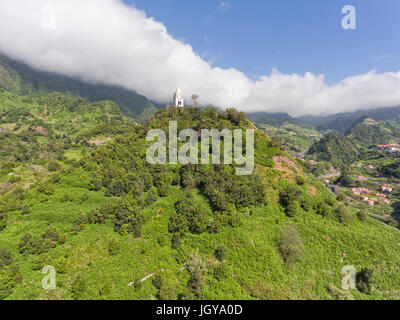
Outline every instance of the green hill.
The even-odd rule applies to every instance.
[[[400,138],[400,129],[388,122],[379,122],[369,117],[361,119],[354,124],[352,128],[345,134],[356,143],[357,143],[361,146],[368,147],[373,145],[375,146],[378,144],[387,144],[395,142]]]
[[[20,94],[33,94],[39,93],[43,94],[55,92],[59,92],[64,94],[83,98],[93,102],[107,100],[112,100],[119,105],[121,109],[127,116],[143,121],[153,116],[157,110],[154,104],[150,102],[147,98],[136,93],[119,87],[99,84],[89,84],[74,78],[67,77],[53,73],[36,71],[25,64],[11,59],[0,54],[0,88]]]
[[[235,165],[148,165],[145,158],[148,145],[146,134],[150,129],[161,128],[167,131],[169,121],[176,120],[180,129],[191,128],[197,131],[206,128],[231,129],[255,128],[243,115],[234,110],[219,112],[213,108],[202,110],[196,108],[160,110],[146,125],[136,125],[121,115],[115,104],[108,102],[91,103],[62,95],[20,96],[3,91],[0,95],[2,137],[11,142],[1,146],[3,152],[12,142],[23,147],[23,151],[13,151],[13,146],[1,157],[0,240],[0,298],[7,299],[399,299],[399,255],[400,231],[370,219],[338,202],[330,191],[306,173],[301,162],[292,159],[278,147],[273,147],[268,136],[259,130],[255,131],[256,169],[251,176],[235,176]],[[341,289],[341,271],[345,265],[353,265],[359,273],[358,290],[346,291]],[[42,290],[42,267],[52,265],[57,273],[56,290]],[[14,157],[25,152],[27,157]],[[38,125],[47,131],[37,130]]]
[[[307,158],[322,162],[329,162],[335,167],[343,170],[355,161],[363,159],[368,156],[369,157],[371,152],[374,153],[376,145],[381,144],[397,143],[400,138],[400,128],[388,122],[377,121],[369,117],[365,117],[360,119],[347,131],[345,135],[339,133],[331,132],[327,133],[322,139],[314,143],[307,152]]]

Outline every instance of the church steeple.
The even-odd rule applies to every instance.
[[[184,99],[183,94],[180,87],[179,86],[177,90],[174,94],[174,98],[173,96],[175,106],[178,107],[184,107]]]

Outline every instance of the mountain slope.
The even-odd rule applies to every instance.
[[[327,116],[318,116],[308,115],[294,118],[287,114],[283,113],[269,113],[265,112],[249,113],[247,115],[249,119],[257,123],[264,124],[268,124],[276,126],[280,126],[284,122],[289,122],[297,124],[307,124],[318,128],[322,131],[331,130],[344,134],[354,126],[360,118],[370,117],[379,121],[389,121],[395,124],[400,124],[400,106],[396,107],[381,108],[368,110],[360,110],[353,112],[335,114]]]
[[[3,92],[0,100],[2,125],[22,143],[25,139],[12,129],[12,124],[19,123],[25,132],[37,118],[42,120],[42,126],[50,132],[48,138],[37,132],[38,140],[24,145],[28,150],[42,144],[47,145],[46,139],[53,137],[55,145],[66,138],[73,138],[75,145],[64,145],[63,155],[55,159],[34,154],[27,159],[6,159],[1,161],[2,196],[0,200],[0,249],[4,248],[12,258],[0,262],[0,298],[13,299],[356,299],[398,299],[400,278],[398,247],[400,232],[374,220],[357,218],[356,213],[337,202],[331,192],[305,172],[301,162],[294,161],[279,148],[273,147],[267,135],[256,130],[256,169],[252,176],[245,177],[235,176],[233,165],[182,165],[152,166],[146,163],[146,150],[152,144],[146,141],[146,133],[153,128],[168,130],[169,121],[176,120],[180,129],[225,128],[253,128],[252,124],[242,114],[235,111],[219,112],[215,109],[160,110],[145,126],[132,126],[127,119],[121,118],[112,106],[82,103],[82,108],[74,108],[80,102],[64,96],[46,96],[34,101]],[[374,287],[346,292],[341,289],[341,270],[346,265],[354,265],[357,271],[367,268],[374,270]],[[104,117],[127,124],[121,134],[106,131],[105,137],[112,139],[99,147],[80,138],[83,132],[91,140],[98,131],[93,129],[101,126],[100,134],[105,131],[103,119],[94,117],[100,110],[104,110]],[[46,265],[54,266],[57,273],[57,290],[41,289],[42,268]],[[24,111],[7,115],[19,105]],[[89,126],[81,132],[79,128],[86,122]],[[63,113],[71,109],[75,114]],[[120,127],[116,122],[111,128]]]
[[[88,84],[76,79],[51,73],[36,71],[25,64],[0,55],[0,87],[20,94],[59,92],[65,94],[84,98],[92,102],[107,100],[112,100],[119,105],[122,111],[128,116],[140,120],[144,120],[150,118],[156,111],[156,107],[146,98],[132,91],[118,87],[99,84]]]
[[[360,144],[364,146],[368,146],[380,144],[388,144],[393,142],[397,142],[397,139],[400,139],[400,132],[399,128],[395,126],[388,122],[379,122],[369,117],[359,119],[346,133],[346,136],[353,140],[356,143]]]

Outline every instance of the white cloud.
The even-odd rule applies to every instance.
[[[232,6],[231,2],[227,1],[228,2],[221,2],[219,6],[218,5],[218,10],[223,13],[227,11],[232,8]]]
[[[191,46],[171,37],[164,25],[146,17],[143,12],[125,5],[118,0],[0,0],[0,52],[21,60],[38,69],[81,78],[85,81],[118,85],[134,90],[160,103],[171,101],[173,92],[180,83],[187,97],[196,92],[203,104],[212,104],[222,107],[236,107],[245,111],[286,111],[293,115],[333,113],[361,108],[387,107],[400,104],[400,71],[396,72],[378,73],[374,71],[345,79],[339,83],[331,86],[327,85],[323,75],[305,74],[284,74],[274,71],[268,76],[262,77],[254,81],[241,72],[235,69],[214,68],[193,51]],[[49,5],[55,10],[42,9]],[[55,13],[54,19],[48,14]]]

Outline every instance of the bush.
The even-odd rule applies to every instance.
[[[228,276],[228,269],[226,265],[222,263],[217,266],[214,271],[214,278],[219,281],[221,281],[227,278]]]
[[[304,246],[304,242],[300,236],[298,232],[296,227],[292,226],[287,226],[282,229],[279,242],[279,250],[285,263],[290,266],[297,262],[301,257],[303,252]]]
[[[11,253],[6,249],[2,248],[1,250],[0,248],[0,269],[6,266],[8,266],[12,264],[13,263],[13,259]]]
[[[298,185],[300,186],[305,184],[306,183],[306,179],[302,176],[296,176],[296,181],[297,185]]]
[[[158,187],[158,193],[160,197],[166,197],[168,196],[170,191],[169,186],[166,182],[161,183]]]
[[[205,210],[200,202],[194,199],[194,198],[190,193],[186,193],[182,198],[175,203],[175,212],[171,215],[168,227],[170,233],[176,233],[182,235],[188,231],[194,234],[201,234],[207,230],[208,222],[208,216]]]
[[[157,199],[157,188],[155,187],[153,187],[148,191],[146,201],[146,205],[148,206],[154,203]]]
[[[38,188],[38,192],[50,196],[48,195],[52,195],[54,193],[54,189],[51,183],[49,182],[43,182],[39,184]]]
[[[115,223],[114,227],[115,231],[123,235],[125,234],[132,233],[136,237],[141,237],[141,228],[145,221],[145,218],[140,207],[139,206],[131,193],[122,201],[122,202],[115,216]]]
[[[82,276],[80,275],[78,275],[73,282],[71,286],[71,290],[72,296],[74,300],[78,300],[86,289],[86,284]]]
[[[92,224],[103,224],[110,217],[114,215],[115,215],[118,210],[119,206],[117,203],[108,203],[108,202],[102,204],[91,212],[88,218],[88,222]]]
[[[321,201],[316,204],[314,209],[316,214],[320,215],[324,217],[327,217],[331,211],[331,209],[326,203]]]
[[[86,223],[87,225],[88,220],[86,214],[82,213],[75,219],[73,227],[74,231],[78,232],[82,230],[84,227]]]
[[[357,289],[361,292],[366,294],[370,294],[372,293],[373,283],[373,270],[368,268],[363,268],[356,276],[356,281]]]
[[[339,193],[337,197],[337,200],[342,202],[346,200],[346,195],[343,193]]]
[[[171,245],[172,249],[178,249],[180,247],[181,243],[180,239],[181,237],[180,235],[175,233],[175,235],[174,233],[171,241]]]
[[[152,282],[153,285],[156,289],[161,290],[163,285],[163,281],[162,277],[158,274],[156,274],[153,279]]]
[[[357,216],[360,221],[365,222],[367,219],[367,215],[364,211],[360,210],[359,212],[358,210]]]
[[[286,207],[285,212],[288,217],[293,217],[300,211],[301,207],[298,201],[295,201],[291,203]]]
[[[341,205],[335,210],[338,219],[341,224],[347,225],[351,220],[351,215],[348,211],[345,206]]]
[[[286,214],[290,217],[293,217],[300,209],[300,205],[298,201],[302,194],[301,190],[300,190],[295,187],[290,187],[280,193],[280,202],[281,204],[285,209]]]
[[[111,256],[115,256],[119,253],[120,249],[120,247],[119,243],[115,240],[113,238],[108,244],[108,251],[110,255]]]
[[[49,163],[48,166],[48,170],[52,172],[53,172],[57,171],[61,169],[61,165],[57,162],[53,161]]]
[[[7,224],[7,213],[5,212],[1,212],[0,210],[0,231],[4,230],[6,228]]]
[[[138,279],[134,281],[134,285],[135,289],[141,289],[143,286],[143,284],[140,279]]]
[[[225,260],[226,252],[226,248],[223,246],[219,246],[215,251],[215,255],[216,259],[222,262]]]
[[[22,208],[21,213],[24,215],[28,215],[30,212],[30,208],[29,204],[24,204]]]
[[[54,228],[50,228],[46,230],[46,231],[42,236],[44,239],[48,239],[54,242],[58,242],[59,238],[59,235],[56,229]]]
[[[192,293],[198,298],[202,295],[203,281],[203,276],[207,273],[207,269],[206,264],[202,257],[196,252],[190,256],[188,261],[186,265],[188,272],[189,270],[190,278],[188,284],[188,290]]]

